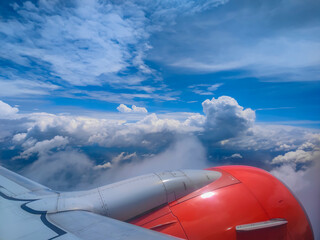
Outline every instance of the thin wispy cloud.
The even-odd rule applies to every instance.
[[[189,86],[190,89],[192,89],[192,93],[193,92],[200,95],[214,95],[214,91],[216,91],[219,87],[223,85],[223,83],[217,83],[212,85],[210,84],[198,84]]]
[[[70,86],[78,86],[95,85],[100,86],[109,85],[118,88],[130,89],[130,85],[137,89],[150,93],[154,91],[154,86],[141,86],[141,82],[149,78],[158,78],[156,71],[145,64],[145,55],[151,47],[149,40],[151,33],[160,31],[167,24],[173,25],[178,15],[191,15],[228,2],[223,0],[203,1],[161,1],[157,4],[141,1],[121,1],[117,2],[85,1],[72,1],[67,3],[63,1],[49,1],[43,0],[34,2],[28,1],[8,5],[15,14],[16,18],[3,18],[0,24],[1,35],[0,40],[2,47],[0,51],[2,60],[5,64],[0,66],[4,74],[1,80],[3,86],[11,91],[3,96],[18,96],[30,94],[44,94],[55,91],[58,87],[46,81],[59,83],[61,92],[54,93],[63,97]],[[21,86],[21,91],[14,89],[13,79],[17,84],[20,79],[31,79],[36,75],[41,75],[38,85],[34,88]],[[11,76],[12,69],[18,69],[15,76]],[[140,95],[143,99],[148,95]],[[169,99],[163,96],[164,101]],[[160,84],[157,89],[162,89]],[[159,95],[165,95],[162,91]]]
[[[203,73],[218,72],[230,70],[246,70],[243,76],[257,77],[265,81],[312,81],[319,80],[319,68],[320,60],[319,56],[320,46],[318,41],[319,35],[319,24],[320,20],[318,14],[320,6],[317,1],[311,0],[300,2],[293,0],[283,2],[275,1],[256,1],[253,5],[251,1],[231,1],[220,8],[210,10],[198,19],[185,18],[171,31],[158,36],[154,41],[161,46],[157,49],[153,49],[148,57],[155,60],[171,66],[180,68],[186,71]]]

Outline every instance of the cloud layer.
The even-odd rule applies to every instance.
[[[136,121],[130,117],[137,107],[130,108],[124,105],[119,105],[130,110],[128,115],[125,111],[109,116],[119,116],[114,118],[96,118],[85,116],[61,115],[42,113],[19,114],[18,109],[3,102],[1,106],[6,110],[6,114],[0,115],[0,131],[4,133],[0,141],[0,145],[2,149],[0,163],[5,166],[17,171],[45,185],[59,190],[84,189],[105,184],[137,175],[155,171],[184,168],[204,168],[216,165],[227,164],[247,164],[263,167],[285,182],[297,195],[306,207],[315,226],[320,221],[311,209],[318,204],[311,199],[317,199],[317,191],[310,191],[320,181],[315,169],[319,166],[320,133],[318,130],[276,125],[260,125],[255,123],[255,112],[249,108],[244,108],[233,98],[226,96],[208,99],[202,103],[203,109],[203,114],[195,113],[187,113],[164,114],[158,115],[154,113],[138,112]]]
[[[319,155],[319,135],[316,130],[310,130],[296,127],[264,125],[255,125],[255,112],[249,108],[245,109],[233,98],[226,96],[208,99],[202,103],[204,114],[192,113],[182,114],[180,118],[176,118],[179,114],[173,116],[164,114],[147,113],[145,108],[135,107],[130,108],[123,104],[118,107],[121,113],[110,115],[116,118],[96,118],[84,116],[62,115],[43,113],[17,114],[18,110],[5,103],[1,102],[7,111],[16,117],[9,119],[7,114],[0,117],[1,129],[4,133],[1,144],[9,153],[14,162],[2,160],[6,164],[14,164],[26,162],[36,164],[37,159],[43,159],[60,152],[72,152],[87,155],[93,150],[92,154],[98,154],[97,159],[92,161],[94,170],[101,169],[110,170],[115,166],[143,160],[155,154],[159,154],[166,149],[185,138],[196,138],[207,150],[207,154],[216,159],[232,161],[237,159],[242,161],[246,159],[246,153],[264,151],[269,153],[265,160],[260,163],[269,164],[269,168],[289,163],[298,164],[309,164],[315,161]],[[134,121],[131,113],[137,113]]]

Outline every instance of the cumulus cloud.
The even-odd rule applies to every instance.
[[[69,142],[67,138],[68,137],[56,136],[53,139],[49,140],[45,140],[38,142],[37,142],[32,146],[27,149],[20,154],[19,158],[27,158],[36,153],[40,155],[47,154],[48,154],[51,149],[60,148],[64,148]],[[15,137],[17,136],[16,134]]]
[[[295,165],[301,163],[299,164],[304,164],[315,161],[320,161],[320,143],[319,134],[313,134],[315,135],[311,135],[309,141],[305,142],[298,147],[295,151],[290,151],[286,153],[283,155],[279,155],[275,157],[272,161],[272,164],[293,164]]]
[[[128,107],[124,104],[120,104],[117,108],[118,111],[124,113],[146,113],[148,112],[146,108],[142,107],[138,107],[134,105],[132,105],[132,108]]]
[[[249,108],[245,109],[241,106],[238,103],[235,99],[227,96],[222,96],[216,99],[214,98],[211,100],[205,100],[202,104],[204,112],[206,116],[205,125],[206,129],[214,134],[215,138],[222,140],[225,139],[234,137],[247,130],[254,125],[255,117],[255,112]]]
[[[298,149],[299,150],[287,152],[286,154],[275,157],[272,161],[273,164],[286,163],[296,163],[294,164],[303,163],[307,163],[315,160],[316,159],[320,159],[320,151],[306,151]]]
[[[14,135],[12,139],[14,142],[20,142],[24,140],[26,138],[27,134],[28,133],[19,133],[15,135]]]
[[[134,105],[132,105],[132,112],[139,113],[147,113],[148,112],[146,108],[142,107],[137,107]]]
[[[132,109],[123,104],[120,104],[117,108],[118,111],[121,112],[125,113],[133,111],[132,110]]]
[[[276,152],[278,151],[285,152],[288,150],[296,150],[300,145],[313,139],[320,133],[317,129],[311,129],[281,125],[277,125],[255,124],[252,128],[248,129],[246,133],[242,135],[225,141],[221,141],[221,145],[228,148],[237,149],[244,149],[254,151],[258,151],[267,150],[271,152]],[[311,134],[314,133],[314,135]]]
[[[13,117],[18,113],[19,109],[15,107],[12,107],[8,104],[0,100],[0,118],[8,118]]]

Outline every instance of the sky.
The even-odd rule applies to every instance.
[[[320,167],[320,3],[316,0],[236,0],[108,0],[63,0],[12,1],[0,1],[0,164],[57,190],[69,190],[86,189],[145,173],[171,169],[191,168],[200,169],[213,166],[235,164],[256,166],[267,170],[287,184],[300,200],[309,214],[316,236],[320,240],[320,180],[318,174]]]

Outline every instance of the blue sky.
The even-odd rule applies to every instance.
[[[242,164],[260,167],[272,173],[286,183],[305,205],[314,226],[320,225],[319,203],[320,137],[320,2],[316,0],[153,0],[122,0],[118,1],[86,0],[42,0],[26,1],[0,1],[0,164],[57,190],[83,189],[154,171],[184,168],[204,168],[217,165]],[[320,229],[315,227],[315,231],[320,237]]]
[[[165,111],[170,112],[189,111],[202,113],[201,103],[204,99],[225,95],[233,97],[244,106],[256,110],[257,122],[280,122],[311,127],[319,128],[320,101],[319,92],[319,24],[320,20],[318,15],[319,5],[317,1],[257,1],[217,1],[162,1],[152,4],[147,1],[112,2],[72,1],[2,1],[1,6],[2,15],[0,40],[2,45],[0,66],[1,70],[1,99],[13,105],[19,105],[20,112],[45,111],[59,113],[68,112],[70,108],[76,107],[84,110],[115,111],[120,103],[145,107],[151,112]]]

